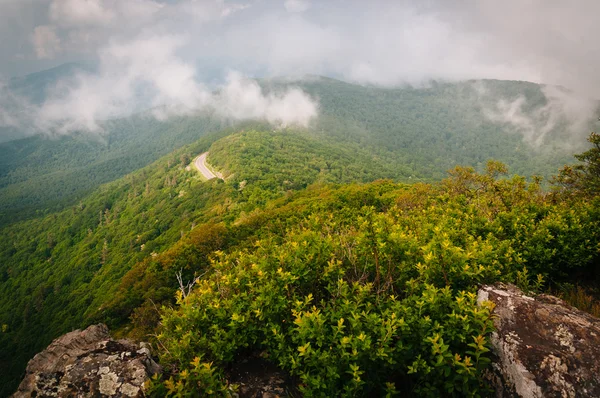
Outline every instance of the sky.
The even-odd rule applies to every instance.
[[[484,78],[524,80],[567,87],[584,97],[598,98],[600,49],[595,41],[599,28],[600,2],[593,0],[425,0],[421,1],[283,0],[0,0],[0,76],[7,77],[29,73],[72,61],[84,61],[99,65],[97,74],[78,76],[67,97],[53,98],[36,111],[36,128],[69,131],[76,129],[98,129],[98,119],[121,116],[135,96],[135,86],[142,84],[150,88],[152,105],[168,105],[161,117],[210,106],[231,117],[261,117],[280,122],[306,124],[318,111],[318,104],[302,92],[294,91],[268,97],[248,77],[327,75],[362,84],[389,86],[425,84],[432,79],[449,81]],[[7,124],[8,116],[2,116],[2,96],[9,97],[0,84],[0,124]],[[216,97],[211,90],[216,85],[222,88],[223,95]],[[79,104],[81,98],[87,98],[88,105]],[[300,109],[299,116],[292,109]]]

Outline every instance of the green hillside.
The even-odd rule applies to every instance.
[[[560,179],[564,191],[547,192],[548,182],[532,175],[551,176],[562,164],[571,163],[576,144],[564,149],[565,133],[559,123],[542,146],[533,146],[507,125],[493,124],[481,112],[498,98],[510,100],[526,96],[532,114],[547,101],[539,85],[522,82],[484,81],[496,95],[484,101],[473,96],[473,82],[446,84],[432,83],[430,87],[388,89],[360,86],[322,77],[293,82],[261,81],[266,90],[278,91],[290,85],[301,87],[320,102],[319,117],[306,129],[272,127],[260,122],[244,122],[222,130],[227,121],[207,115],[173,118],[163,123],[142,115],[103,123],[108,135],[92,139],[84,133],[51,139],[32,137],[0,144],[0,324],[0,397],[13,392],[28,360],[61,333],[104,321],[119,335],[152,341],[168,374],[153,383],[154,396],[232,391],[230,368],[239,359],[258,354],[290,375],[297,389],[307,396],[458,395],[484,393],[479,377],[488,363],[489,308],[476,309],[473,295],[479,284],[506,280],[527,289],[542,290],[597,278],[600,205],[595,194],[581,188],[585,168],[574,168]],[[193,165],[194,158],[208,150],[208,162],[226,178],[204,181]],[[196,280],[194,291],[179,290],[180,283]]]
[[[356,85],[317,76],[294,82],[273,80],[260,82],[266,91],[279,91],[297,85],[319,101],[319,116],[307,131],[334,146],[341,145],[360,149],[361,156],[374,159],[382,168],[397,169],[393,175],[384,171],[385,176],[433,181],[443,179],[447,170],[457,165],[470,165],[481,171],[489,158],[500,160],[509,166],[512,172],[527,175],[551,176],[562,165],[570,161],[573,153],[583,148],[586,129],[581,130],[582,136],[573,137],[565,133],[566,124],[558,122],[541,145],[531,146],[511,125],[494,123],[485,116],[485,109],[494,107],[498,100],[512,101],[522,96],[527,99],[524,114],[534,115],[547,101],[540,85],[525,82],[485,81],[454,83],[433,83],[424,89],[407,87],[392,89]],[[104,122],[105,135],[96,137],[81,133],[72,136],[49,139],[37,136],[0,144],[0,225],[49,213],[75,203],[101,184],[112,181],[152,162],[173,150],[194,141],[208,132],[220,130],[227,122],[209,115],[173,118],[160,123],[149,115],[141,114],[126,119]],[[29,76],[13,83],[14,87],[39,102],[43,99],[44,88],[76,66],[65,67]],[[476,85],[484,85],[489,92],[485,98],[478,97]]]
[[[104,183],[115,180],[152,162],[175,149],[192,142],[209,132],[220,130],[223,125],[221,121],[206,116],[174,118],[166,122],[159,122],[149,115],[141,115],[122,120],[106,122],[104,128],[110,133],[105,136],[90,137],[84,134],[51,138],[36,136],[0,144],[0,225],[42,214],[60,210],[66,205],[74,203],[95,188]]]
[[[523,109],[525,116],[532,116],[548,102],[540,85],[528,82],[485,80],[454,83],[431,83],[430,87],[420,88],[405,87],[393,89],[355,85],[328,78],[315,78],[295,83],[308,93],[319,99],[321,113],[315,131],[341,141],[358,143],[386,161],[391,160],[409,167],[415,177],[438,180],[444,177],[447,170],[457,165],[469,165],[483,171],[486,161],[492,158],[506,163],[512,172],[524,175],[541,175],[547,177],[556,173],[557,169],[572,158],[573,151],[580,151],[585,145],[585,138],[593,126],[576,133],[566,132],[565,120],[559,120],[541,145],[533,146],[511,125],[492,122],[485,115],[485,111],[494,108],[499,100],[513,101],[522,96],[526,101]],[[262,84],[273,89],[280,89],[281,83],[270,81]],[[488,93],[483,98],[477,93],[478,87],[485,87]]]
[[[529,183],[522,177],[503,178],[505,167],[493,161],[482,175],[469,168],[457,168],[443,183],[403,185],[388,180],[369,182],[380,177],[403,179],[407,170],[382,162],[368,150],[351,143],[334,145],[330,139],[304,131],[247,129],[208,136],[166,156],[151,165],[101,187],[67,210],[4,227],[0,244],[0,366],[2,396],[14,390],[27,360],[61,333],[96,322],[106,322],[116,333],[147,340],[158,333],[163,364],[169,372],[162,383],[155,382],[155,393],[160,396],[168,390],[193,389],[199,380],[216,388],[229,388],[227,370],[232,361],[251,352],[265,352],[270,361],[297,378],[297,387],[306,394],[329,395],[335,390],[363,396],[395,391],[423,395],[480,391],[479,376],[487,363],[487,337],[490,325],[486,309],[475,310],[473,293],[478,284],[500,280],[515,282],[527,289],[540,289],[576,277],[589,279],[598,260],[600,214],[597,199],[543,192],[537,180]],[[224,173],[226,180],[203,181],[191,164],[196,155],[209,149],[209,162]],[[196,288],[188,297],[177,296],[178,276],[185,282],[201,277]],[[361,378],[362,372],[378,374],[378,378]],[[206,374],[207,362],[214,368]]]
[[[274,209],[235,222],[236,231],[254,231],[245,241],[213,253],[207,261],[197,262],[199,279],[193,291],[179,290],[177,306],[164,308],[155,343],[170,373],[154,384],[154,396],[208,394],[227,397],[236,387],[231,382],[231,369],[246,357],[260,357],[289,373],[302,396],[487,396],[481,375],[490,362],[488,335],[492,329],[490,307],[476,305],[477,285],[499,281],[512,282],[527,290],[546,290],[548,281],[563,281],[568,273],[590,276],[599,260],[597,241],[600,236],[598,202],[550,201],[536,183],[528,184],[522,178],[496,179],[503,166],[491,162],[487,172],[481,176],[465,168],[458,169],[441,185],[398,185],[386,181],[311,189],[272,204]],[[149,308],[133,321],[143,327],[142,314],[152,313]],[[161,263],[164,268],[174,264],[165,257]],[[171,252],[171,261],[181,257]]]
[[[60,334],[96,319],[118,326],[128,320],[132,310],[143,302],[143,297],[133,297],[131,303],[124,301],[106,307],[124,274],[138,262],[142,262],[168,248],[200,223],[236,220],[239,215],[248,214],[271,199],[318,182],[340,182],[355,179],[364,181],[395,176],[393,172],[365,157],[356,157],[351,148],[334,148],[323,142],[297,132],[263,132],[251,131],[230,135],[231,131],[209,136],[170,154],[151,165],[114,182],[103,186],[68,209],[29,221],[15,223],[2,229],[3,239],[0,243],[0,324],[7,324],[9,332],[1,335],[4,344],[0,344],[1,374],[14,376],[20,372],[26,360]],[[231,177],[226,184],[215,181],[203,183],[190,163],[195,156],[206,150],[219,135],[229,135],[211,146],[211,160]],[[173,272],[158,290],[158,300],[172,299],[176,282]],[[258,165],[271,165],[269,170],[257,169]],[[247,155],[249,147],[254,149],[253,158]],[[318,173],[315,166],[324,166]],[[327,170],[326,161],[332,162]],[[265,178],[257,178],[258,172]]]

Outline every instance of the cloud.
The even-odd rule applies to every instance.
[[[249,8],[249,4],[225,2],[221,0],[207,1],[184,0],[161,4],[150,0],[52,0],[48,6],[49,23],[35,27],[31,40],[35,43],[37,58],[51,58],[66,52],[82,52],[84,47],[96,54],[98,67],[94,73],[81,71],[49,88],[46,93],[46,99],[38,106],[9,94],[3,85],[3,94],[6,104],[0,103],[0,126],[11,126],[34,132],[50,134],[68,134],[75,132],[103,133],[103,121],[126,116],[138,111],[150,109],[155,117],[162,119],[172,116],[208,112],[223,118],[232,120],[257,119],[265,120],[277,125],[307,125],[318,112],[317,102],[297,88],[280,93],[264,92],[256,82],[236,72],[230,73],[223,84],[209,88],[199,81],[193,58],[186,57],[204,27],[224,21]],[[189,28],[192,20],[194,29],[184,33],[176,27],[176,21]],[[139,27],[134,29],[121,28],[120,24]],[[104,38],[115,27],[115,32]],[[135,14],[137,18],[128,23]]]
[[[566,146],[577,144],[587,134],[589,125],[595,118],[599,103],[595,100],[557,86],[546,85],[541,87],[542,98],[527,98],[523,93],[514,98],[505,97],[483,82],[478,82],[474,86],[483,115],[492,122],[511,127],[516,132],[522,135],[525,141],[534,147],[540,147],[549,134],[566,134],[578,138],[565,143]]]
[[[561,85],[590,96],[597,96],[600,80],[600,75],[594,72],[600,59],[600,51],[594,40],[600,32],[600,27],[597,22],[597,16],[600,11],[600,3],[593,0],[581,0],[576,2],[533,0],[520,1],[516,0],[501,2],[469,0],[458,2],[448,2],[436,12],[442,20],[451,24],[453,31],[459,31],[470,37],[480,37],[484,45],[476,55],[476,60],[485,59],[490,63],[498,65],[516,66],[515,71],[510,75],[512,79],[531,80],[548,84]],[[521,74],[525,69],[530,72]]]
[[[600,4],[593,0],[583,0],[577,3],[538,0],[494,2],[469,0],[453,1],[436,0],[420,3],[404,1],[372,1],[334,0],[326,2],[310,2],[306,0],[287,0],[282,3],[264,0],[229,1],[217,0],[46,0],[39,3],[41,8],[46,7],[47,19],[37,25],[51,28],[63,51],[57,51],[52,38],[42,30],[35,51],[45,57],[95,53],[116,38],[130,40],[144,32],[191,36],[187,61],[204,57],[219,58],[222,70],[234,67],[248,73],[260,71],[270,74],[329,74],[360,82],[384,85],[419,84],[431,79],[454,80],[477,78],[515,79],[562,85],[583,92],[589,91],[591,84],[597,91],[600,81],[593,67],[600,62],[600,52],[594,40],[600,29],[594,17],[600,13]]]
[[[284,5],[285,9],[289,12],[297,13],[301,13],[304,12],[310,8],[310,4],[308,1],[302,0],[285,0]]]
[[[99,0],[54,0],[50,6],[49,11],[50,19],[57,24],[67,26],[81,26],[88,27],[98,25],[105,25],[110,22],[115,18],[115,13],[112,9],[108,8],[106,2]]]
[[[240,73],[233,72],[228,75],[226,84],[221,89],[215,97],[213,104],[218,113],[224,116],[238,120],[251,119],[259,119],[266,120],[273,124],[286,126],[293,125],[307,126],[312,118],[317,117],[318,107],[315,101],[301,90],[297,88],[289,88],[285,91],[280,93],[271,93],[265,94],[259,85],[254,81],[243,77]]]
[[[157,65],[182,68],[177,76],[161,76],[156,70],[152,78],[134,72],[141,67],[132,61],[127,78],[117,79],[118,73],[106,66],[100,81],[111,75],[121,95],[91,97],[119,104],[93,113],[89,120],[134,107],[126,101],[140,101],[139,90],[150,90],[150,105],[172,101],[171,112],[197,109],[205,100],[207,90],[196,81],[219,79],[227,69],[239,70],[243,75],[278,76],[321,74],[361,83],[388,86],[427,84],[431,79],[447,81],[484,78],[525,80],[568,87],[583,98],[596,98],[600,89],[600,76],[596,70],[600,60],[600,48],[594,43],[600,29],[596,16],[600,13],[600,3],[594,0],[582,0],[576,3],[540,0],[509,0],[502,2],[468,0],[452,1],[432,0],[428,2],[336,0],[321,2],[302,0],[99,0],[41,0],[35,3],[6,0],[0,4],[0,34],[5,39],[0,44],[0,72],[21,72],[37,62],[41,69],[52,58],[58,63],[64,60],[89,59],[104,65],[109,49],[116,51],[119,46],[137,55],[136,49],[126,46],[142,39],[155,40],[159,51],[165,38],[183,37],[176,50],[157,61]],[[548,93],[551,103],[563,103],[553,108],[587,120],[590,115],[578,115],[571,107],[591,108],[564,96]],[[529,104],[516,102],[513,97],[503,104],[495,104],[492,110],[518,118],[519,109],[526,110]],[[80,88],[87,95],[95,92],[97,83],[87,77]],[[23,35],[30,43],[18,42]],[[188,84],[192,74],[195,85]],[[174,85],[171,91],[165,85]]]
[[[12,128],[21,130],[32,129],[32,116],[35,111],[35,107],[26,99],[12,91],[5,82],[0,80],[0,128]],[[0,141],[4,138],[0,137]]]
[[[0,127],[16,127],[20,124],[16,117],[14,110],[14,99],[12,98],[12,94],[8,89],[4,83],[0,81]]]
[[[102,132],[101,121],[126,116],[145,107],[151,107],[155,116],[160,119],[175,115],[191,114],[201,111],[212,111],[222,117],[236,120],[251,119],[263,119],[275,124],[288,125],[292,124],[306,126],[317,113],[317,106],[314,100],[298,89],[292,89],[280,94],[264,93],[255,81],[244,78],[240,73],[231,73],[226,82],[214,92],[197,81],[194,67],[180,58],[177,53],[187,43],[184,36],[147,36],[124,43],[115,42],[100,51],[100,65],[98,73],[80,73],[72,82],[59,85],[35,113],[35,125],[37,130],[62,134],[78,131]]]
[[[62,52],[66,54],[94,54],[116,38],[125,41],[130,40],[144,32],[152,32],[171,35],[183,34],[190,28],[226,18],[249,7],[246,3],[232,3],[221,0],[181,0],[168,2],[149,0],[50,0],[48,7],[46,24],[35,27],[37,33],[36,52],[39,58],[52,58],[59,53],[53,50],[53,42],[45,37],[42,33],[52,34],[55,41],[62,44]]]
[[[230,4],[220,0],[201,1],[193,0],[191,1],[183,1],[174,6],[172,12],[176,14],[181,14],[191,16],[193,17],[195,23],[209,22],[230,16],[236,12],[243,10],[249,7],[249,4],[241,3],[234,3]]]
[[[48,58],[53,58],[62,51],[61,42],[56,32],[56,30],[53,26],[45,25],[35,27],[31,39],[35,49],[36,56],[41,59]]]
[[[286,0],[282,3],[272,0],[41,0],[34,5],[6,0],[0,6],[0,28],[16,18],[29,38],[40,27],[31,50],[42,58],[90,56],[116,38],[127,41],[145,32],[175,35],[187,34],[191,37],[186,60],[192,63],[199,58],[219,59],[222,70],[234,67],[246,73],[287,74],[328,74],[359,82],[386,85],[419,84],[431,79],[451,80],[475,78],[515,79],[562,85],[590,95],[600,87],[600,76],[594,70],[600,59],[600,50],[594,41],[600,29],[595,17],[600,13],[600,4],[594,0],[582,0],[577,3],[539,0],[509,0],[502,2],[468,0],[454,1],[433,0],[428,2],[335,0],[311,3],[307,0]],[[16,54],[24,51],[9,44],[19,35],[14,26],[15,33],[0,45],[0,55],[13,61],[6,68],[31,59],[16,60]],[[25,19],[23,15],[39,15],[32,19]]]

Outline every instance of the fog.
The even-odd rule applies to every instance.
[[[509,0],[504,2],[467,0],[414,2],[408,1],[291,0],[279,1],[259,0],[237,1],[211,0],[41,0],[33,2],[0,0],[0,74],[6,78],[71,61],[86,61],[98,65],[97,71],[79,74],[50,92],[44,104],[33,106],[4,89],[0,93],[0,125],[26,124],[30,130],[65,134],[75,130],[98,131],[102,119],[125,116],[140,108],[140,91],[143,95],[143,105],[153,108],[156,117],[165,118],[172,114],[188,114],[207,109],[231,119],[257,118],[284,125],[297,124],[306,126],[318,113],[318,101],[297,89],[275,95],[263,92],[249,77],[326,75],[362,84],[372,84],[388,87],[408,84],[418,86],[433,80],[450,81],[485,78],[523,80],[546,84],[548,104],[534,115],[523,111],[527,99],[497,99],[495,106],[484,109],[491,121],[512,125],[530,143],[540,142],[559,117],[569,121],[569,128],[582,128],[593,116],[600,76],[596,71],[600,58],[600,48],[596,43],[600,3],[589,0],[574,2],[551,0]],[[14,107],[21,109],[21,116],[14,116]],[[559,90],[556,85],[567,87],[568,91]]]
[[[202,111],[212,111],[223,117],[235,120],[252,119],[264,119],[278,125],[296,124],[306,126],[317,113],[317,104],[307,95],[294,88],[276,95],[264,93],[255,81],[250,80],[238,73],[231,72],[224,83],[212,90],[197,80],[194,67],[178,56],[176,52],[185,42],[184,37],[163,35],[139,38],[128,42],[114,42],[100,50],[100,66],[96,73],[81,72],[66,86],[58,86],[45,102],[35,111],[34,124],[39,131],[53,131],[61,134],[77,131],[101,132],[99,121],[126,116],[147,106],[158,119],[165,119],[172,115],[184,115]]]

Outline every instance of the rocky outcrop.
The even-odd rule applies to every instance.
[[[491,301],[496,305],[494,310],[496,331],[492,335],[491,341],[496,360],[493,364],[493,372],[489,375],[498,397],[600,397],[600,319],[571,307],[558,298],[547,295],[540,295],[533,298],[526,295],[514,286],[497,284],[493,286],[484,286],[479,290],[478,302]]]
[[[112,340],[108,328],[103,324],[91,326],[84,330],[77,330],[64,335],[55,340],[43,351],[35,356],[28,364],[25,377],[13,397],[144,397],[143,384],[148,377],[160,371],[160,367],[151,359],[149,346],[143,342],[139,345],[127,340]]]

